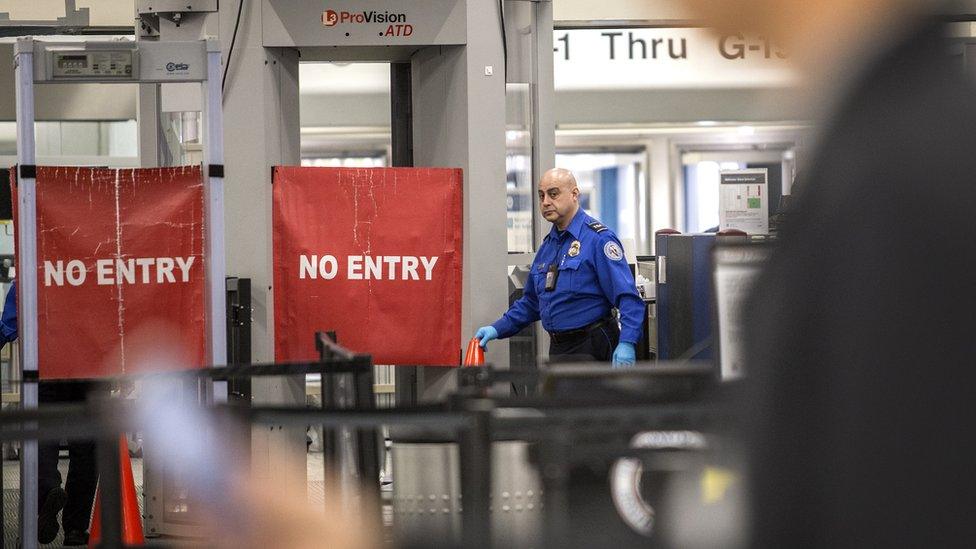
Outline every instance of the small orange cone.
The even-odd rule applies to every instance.
[[[472,338],[469,342],[465,355],[463,366],[484,366],[484,351],[480,346],[480,340],[477,338]]]
[[[121,502],[122,541],[124,546],[130,547],[145,545],[141,519],[127,443],[124,434],[120,439]],[[100,523],[100,488],[96,495],[88,547],[91,549],[97,547],[101,542]]]

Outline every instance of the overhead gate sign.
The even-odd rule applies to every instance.
[[[462,173],[460,169],[433,168],[343,168],[275,167],[273,181],[275,359],[282,361],[311,359],[316,356],[314,333],[335,330],[340,344],[355,351],[372,354],[375,363],[410,365],[457,365],[460,351],[462,231]]]
[[[203,177],[199,166],[187,167],[136,169],[104,169],[65,167],[37,167],[36,182],[38,322],[39,375],[42,379],[97,378],[125,373],[182,369],[204,366],[206,353]]]

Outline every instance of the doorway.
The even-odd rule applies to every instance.
[[[338,167],[385,167],[391,165],[391,91],[390,62],[304,62],[299,65],[300,114],[301,136],[301,162],[303,166]]]
[[[683,197],[683,232],[692,233],[713,232],[717,230],[719,223],[719,175],[721,171],[757,168],[766,168],[768,175],[768,190],[770,195],[769,216],[777,214],[783,194],[789,194],[789,187],[794,175],[794,152],[792,147],[785,147],[760,151],[749,149],[713,151],[686,149],[681,153],[681,189]]]

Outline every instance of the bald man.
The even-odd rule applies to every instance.
[[[554,361],[573,359],[612,362],[613,367],[633,366],[636,354],[635,346],[640,337],[645,308],[636,288],[634,277],[624,257],[622,246],[614,233],[583,210],[579,202],[580,191],[572,171],[556,168],[545,173],[539,183],[538,191],[541,213],[553,225],[536,254],[522,297],[496,322],[477,331],[476,335],[483,349],[491,339],[510,337],[540,318],[550,337],[550,359]],[[612,313],[613,309],[619,310],[619,323]]]

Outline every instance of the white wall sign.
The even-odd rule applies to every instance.
[[[701,88],[749,88],[788,87],[796,84],[796,74],[790,67],[785,54],[767,39],[739,35],[717,36],[705,29],[695,28],[623,28],[619,29],[579,29],[554,31],[555,89],[586,90],[596,89]]]
[[[721,374],[723,380],[737,379],[746,373],[747,363],[743,346],[750,318],[745,305],[761,272],[761,268],[768,257],[770,246],[765,245],[734,245],[730,246],[716,245],[713,254],[716,313],[718,322],[719,347],[718,348]]]
[[[742,230],[748,234],[768,234],[768,209],[769,203],[768,180],[768,169],[724,170],[720,172],[719,207],[719,230],[732,229]]]
[[[265,47],[397,46],[458,45],[466,43],[466,2],[458,0],[346,0],[265,0],[259,2],[262,13],[262,40]]]

